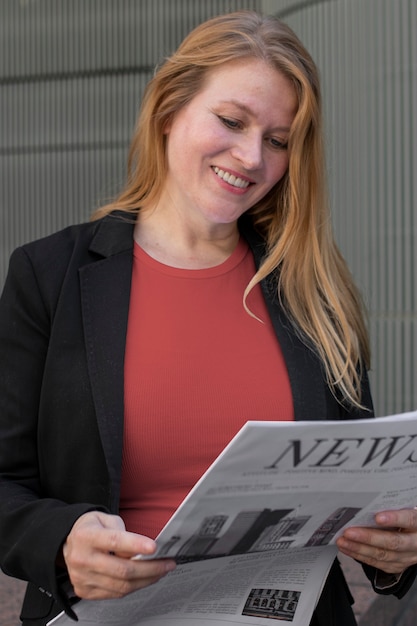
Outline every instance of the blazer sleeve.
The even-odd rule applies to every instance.
[[[44,492],[40,478],[38,458],[38,411],[43,382],[43,375],[49,340],[51,323],[51,315],[41,290],[30,257],[21,247],[13,253],[0,304],[0,565],[6,574],[31,582],[53,596],[63,608],[70,612],[68,597],[64,590],[68,583],[56,567],[56,557],[72,526],[78,517],[89,510],[103,508],[90,504],[68,503],[49,497]],[[45,263],[50,263],[50,259],[45,259]]]
[[[400,599],[408,592],[414,581],[417,574],[417,566],[411,566],[399,577],[391,576],[379,571],[375,568],[364,564],[361,564],[365,574],[371,583],[375,592],[382,595],[394,595]],[[361,382],[362,390],[362,402],[365,409],[352,409],[344,415],[344,419],[359,419],[373,416],[374,412],[368,374],[364,368]],[[380,583],[383,579],[385,584]]]

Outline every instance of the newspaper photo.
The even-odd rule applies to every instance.
[[[382,510],[412,507],[417,504],[417,412],[357,421],[247,422],[194,487],[157,538],[158,550],[152,558],[174,557],[178,568],[155,584],[118,600],[80,601],[74,608],[80,625],[129,626],[178,626],[197,624],[201,626],[262,625],[266,619],[289,622],[296,626],[308,624],[337,551],[335,540],[347,526],[373,526],[375,513]],[[71,626],[72,620],[62,614],[49,623],[58,626]]]

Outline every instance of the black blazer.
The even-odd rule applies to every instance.
[[[133,219],[114,214],[99,221],[72,227],[17,249],[13,254],[0,305],[0,565],[10,575],[30,581],[22,612],[23,623],[42,626],[63,608],[71,615],[67,575],[56,568],[55,557],[76,519],[85,512],[95,509],[118,513],[123,433],[123,371],[132,264]],[[344,410],[336,401],[326,385],[319,359],[299,339],[278,303],[267,280],[262,286],[272,321],[286,361],[293,395],[296,420],[362,418],[370,413]],[[350,626],[354,621],[349,602],[350,596],[337,562],[317,608],[313,623],[323,626]],[[243,219],[240,228],[250,244],[258,265],[264,251],[263,243]],[[366,375],[363,382],[365,404],[373,410]],[[408,578],[392,589],[400,597],[410,586]]]

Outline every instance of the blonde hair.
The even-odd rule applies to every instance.
[[[134,213],[157,202],[167,173],[164,129],[175,114],[198,93],[210,68],[241,58],[255,57],[263,60],[283,74],[293,83],[298,99],[298,107],[289,137],[289,165],[287,173],[264,198],[248,211],[254,225],[266,239],[267,253],[260,267],[245,291],[245,297],[256,284],[271,274],[277,277],[278,295],[300,336],[321,358],[328,383],[338,402],[361,408],[361,376],[363,367],[369,367],[370,356],[368,336],[364,320],[362,303],[349,271],[334,241],[329,215],[325,172],[320,87],[317,69],[310,55],[290,28],[275,17],[263,16],[251,11],[241,11],[216,17],[201,24],[186,37],[175,53],[164,62],[147,86],[131,144],[128,161],[128,177],[125,187],[115,201],[95,211],[94,220],[116,209]]]

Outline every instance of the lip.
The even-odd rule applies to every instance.
[[[212,165],[211,168],[216,179],[221,186],[229,191],[239,194],[245,194],[255,182],[254,180],[232,169],[224,167],[217,165]],[[235,186],[231,184],[227,181],[223,179],[216,173],[216,169],[224,172],[230,175],[240,179],[248,183],[248,186],[244,187]]]

